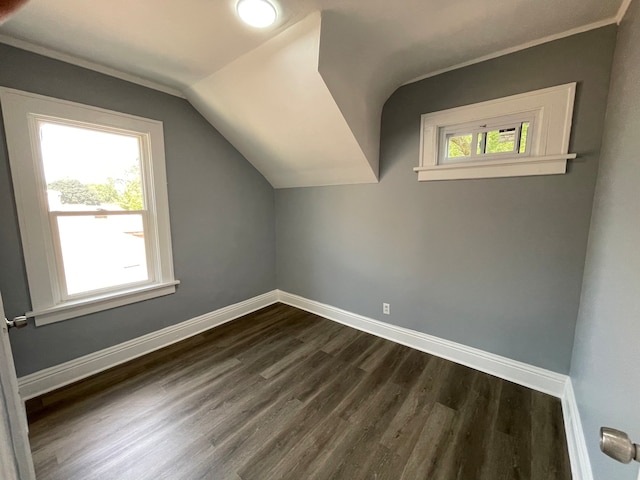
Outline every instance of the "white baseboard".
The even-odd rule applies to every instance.
[[[357,329],[427,353],[432,354],[518,384],[546,393],[559,398],[563,396],[568,376],[537,367],[451,341],[379,321],[282,291],[278,291],[278,298],[280,302],[287,304]]]
[[[379,321],[282,291],[278,290],[278,298],[281,302],[343,324],[412,348],[432,354],[538,391],[560,398],[562,403],[564,422],[573,480],[594,480],[586,448],[585,439],[573,389],[569,376],[544,369],[454,342]]]
[[[125,342],[22,377],[18,379],[20,394],[24,401],[72,383],[87,377],[203,332],[265,307],[278,301],[277,290],[269,292],[217,310]]]
[[[567,381],[564,397],[562,397],[562,406],[565,430],[567,439],[567,443],[571,462],[572,476],[574,480],[593,480],[593,475],[589,458],[582,424],[571,380]]]
[[[578,408],[570,378],[564,375],[423,333],[385,323],[279,290],[273,291],[220,309],[123,343],[25,376],[18,379],[21,397],[26,400],[59,388],[190,337],[280,301],[281,302],[357,329],[452,361],[559,398],[562,402],[564,420],[573,478],[577,480],[593,480]]]

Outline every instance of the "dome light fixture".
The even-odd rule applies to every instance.
[[[240,19],[250,26],[258,28],[265,28],[272,25],[275,21],[277,16],[277,11],[273,4],[266,0],[239,0],[236,8]]]

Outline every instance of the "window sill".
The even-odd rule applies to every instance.
[[[75,301],[67,302],[48,308],[27,312],[26,317],[35,318],[35,326],[41,326],[109,309],[158,297],[175,293],[176,287],[180,282],[176,280],[159,284],[150,285],[112,294],[98,296]]]
[[[415,167],[414,171],[418,173],[418,181],[430,181],[443,180],[511,177],[556,174],[565,174],[567,160],[576,158],[576,154],[562,154],[556,155],[520,158],[511,158],[496,160],[480,161],[443,165]]]

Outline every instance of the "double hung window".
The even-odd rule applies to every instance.
[[[173,273],[164,154],[163,128],[160,122],[9,89],[0,89],[0,95],[32,304],[30,315],[41,325],[175,292],[176,283]]]

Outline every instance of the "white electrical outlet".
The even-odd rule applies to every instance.
[[[383,314],[389,315],[390,313],[390,304],[388,303],[383,303]]]

